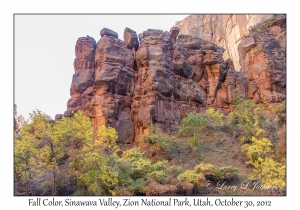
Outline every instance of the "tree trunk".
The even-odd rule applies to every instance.
[[[26,196],[28,196],[28,182],[26,182]]]
[[[56,191],[55,180],[56,176],[55,169],[53,171],[53,175],[52,188],[52,196],[55,196],[56,195]]]

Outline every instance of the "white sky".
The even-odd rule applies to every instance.
[[[94,38],[97,42],[100,38],[100,30],[105,27],[118,32],[119,38],[123,40],[123,33],[125,28],[128,27],[136,31],[138,34],[150,28],[155,29],[160,29],[165,31],[169,31],[176,21],[184,19],[187,15],[15,15],[15,104],[17,105],[18,115],[23,115],[27,120],[30,112],[35,109],[39,109],[54,118],[55,114],[63,114],[67,107],[67,102],[70,97],[70,87],[72,80],[72,76],[74,72],[73,63],[75,56],[75,45],[78,38],[84,36],[88,35]]]

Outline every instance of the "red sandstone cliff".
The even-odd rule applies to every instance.
[[[235,69],[242,72],[243,76],[246,76],[249,81],[244,81],[247,91],[247,96],[256,102],[260,102],[262,96],[269,102],[278,102],[286,98],[285,90],[286,80],[286,16],[273,14],[253,15],[242,14],[238,15],[230,14],[224,15],[191,15],[181,21],[176,22],[175,26],[180,29],[180,34],[190,35],[195,37],[199,37],[208,40],[225,49],[223,56],[224,59],[231,58]]]
[[[74,63],[75,71],[70,91],[71,95],[65,116],[71,116],[73,111],[83,110],[85,114],[91,118],[95,130],[101,125],[113,126],[118,131],[119,137],[118,142],[127,143],[132,143],[140,134],[148,132],[151,123],[163,132],[171,134],[177,132],[181,121],[189,112],[199,113],[212,106],[226,112],[230,111],[230,105],[233,90],[238,88],[247,96],[256,102],[260,102],[263,95],[270,102],[277,102],[285,99],[285,16],[279,16],[258,26],[234,43],[235,45],[226,44],[225,48],[219,46],[214,42],[223,25],[218,30],[209,28],[216,19],[223,17],[199,15],[199,17],[209,22],[201,30],[190,35],[184,35],[179,33],[190,33],[183,26],[184,32],[180,32],[180,28],[174,27],[168,32],[150,29],[138,35],[132,29],[126,28],[124,32],[124,41],[120,40],[117,33],[107,28],[101,29],[101,39],[96,43],[92,37],[82,37],[78,39],[75,49],[76,57]],[[241,69],[240,73],[236,71],[235,62],[237,57],[227,58],[231,51],[236,51]],[[189,16],[181,25],[185,25],[195,16]],[[234,16],[223,16],[228,18],[226,28],[229,20],[233,21]],[[228,38],[225,33],[224,40],[232,40],[230,33]],[[243,18],[236,15],[236,19],[240,20]],[[192,26],[197,25],[194,21]],[[251,16],[252,20],[256,18]]]

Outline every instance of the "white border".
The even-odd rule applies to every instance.
[[[297,63],[299,46],[298,36],[299,24],[298,5],[291,3],[292,1],[259,0],[241,1],[226,1],[222,0],[208,1],[160,1],[156,0],[146,1],[82,1],[75,0],[71,1],[52,0],[50,1],[30,0],[25,1],[19,0],[9,1],[5,0],[0,2],[1,13],[1,34],[1,80],[0,84],[1,96],[0,123],[1,139],[1,174],[1,191],[0,189],[1,196],[0,203],[1,209],[19,208],[26,209],[31,209],[28,205],[28,198],[13,197],[13,123],[12,119],[13,111],[13,14],[18,13],[130,13],[215,13],[287,13],[287,85],[288,94],[287,103],[288,103],[287,116],[288,120],[287,125],[287,157],[288,161],[287,170],[288,188],[286,197],[235,197],[235,199],[256,201],[257,200],[272,200],[272,208],[289,207],[298,206],[298,193],[299,181],[296,179],[300,171],[298,162],[299,154],[298,149],[299,141],[297,137],[298,121],[298,85],[299,71]],[[89,197],[80,197],[73,199],[87,200]],[[140,209],[140,207],[132,207],[129,209]],[[58,197],[58,201],[66,198]],[[217,199],[217,197],[210,197],[210,199]],[[95,196],[91,199],[98,199]],[[122,198],[118,196],[117,200]]]

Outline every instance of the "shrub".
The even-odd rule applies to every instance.
[[[203,174],[201,173],[197,173],[193,170],[187,170],[181,174],[176,178],[181,181],[185,181],[193,185],[194,186],[204,186],[205,182],[205,178]]]
[[[212,108],[208,108],[205,113],[206,118],[209,124],[213,126],[223,126],[225,125],[224,116],[222,113],[217,110],[216,110]]]
[[[195,163],[198,159],[198,153],[197,155],[200,146],[199,143],[200,138],[202,135],[202,133],[203,127],[204,129],[207,124],[207,120],[203,117],[199,115],[195,114],[187,114],[187,118],[183,119],[181,123],[181,128],[179,131],[179,135],[184,136],[188,136],[190,137],[189,141]]]
[[[268,156],[271,149],[272,144],[271,143],[268,139],[264,138],[258,138],[252,137],[251,140],[251,144],[246,144],[242,146],[242,151],[245,152],[248,162],[246,163],[253,165],[255,168],[260,167],[260,166],[266,157]]]
[[[171,191],[176,190],[176,186],[174,185],[163,185],[157,182],[153,181],[151,181],[147,186],[145,189],[145,192],[147,196],[151,196],[162,195],[168,192],[169,191]]]
[[[238,179],[238,169],[234,167],[231,166],[217,167],[212,164],[207,164],[201,163],[195,167],[195,172],[198,173],[203,173],[206,179],[211,180],[209,181],[228,180],[233,180]]]
[[[168,135],[158,131],[152,124],[150,127],[150,133],[148,134],[144,134],[140,135],[139,140],[139,142],[149,148],[151,152],[159,150],[162,152],[168,153],[168,154],[175,151],[176,150],[176,146],[173,140]]]
[[[272,187],[276,190],[280,189],[281,190],[285,188],[286,184],[286,166],[273,160],[272,158],[266,158],[257,169],[254,170],[257,174],[262,183],[262,185],[264,185],[267,187]]]

